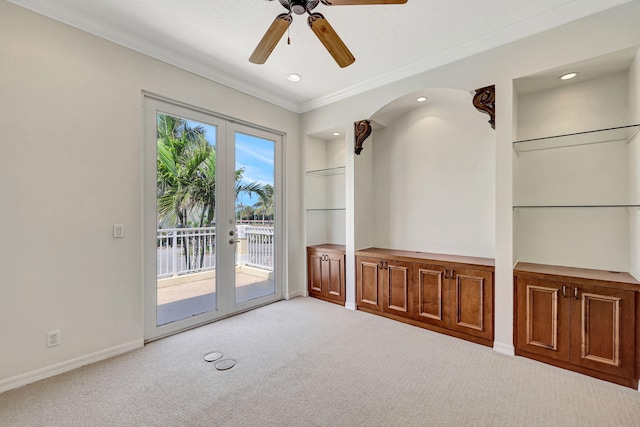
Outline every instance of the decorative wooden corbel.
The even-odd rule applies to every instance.
[[[489,122],[492,128],[495,129],[495,85],[491,85],[480,89],[476,89],[476,93],[473,99],[473,104],[476,109],[481,112],[488,114],[490,118]]]
[[[355,154],[358,155],[360,154],[363,148],[363,144],[366,139],[371,135],[372,131],[371,122],[367,120],[362,120],[354,123],[355,129]]]

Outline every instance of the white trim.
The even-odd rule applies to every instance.
[[[304,113],[351,97],[434,69],[495,48],[551,29],[591,15],[626,3],[631,0],[613,0],[609,1],[591,0],[581,2],[586,4],[580,6],[580,12],[576,13],[575,6],[570,3],[548,11],[523,22],[519,22],[430,56],[402,67],[397,68],[339,91],[302,103],[299,108],[300,112]]]
[[[286,300],[290,300],[299,297],[306,297],[308,296],[306,292],[304,291],[299,290],[290,293],[286,293],[285,298]]]
[[[578,11],[574,1],[543,13],[522,22],[518,22],[496,31],[417,61],[404,67],[400,67],[351,87],[314,99],[301,103],[284,96],[263,89],[264,85],[256,85],[240,79],[230,74],[214,68],[206,63],[189,58],[180,52],[152,43],[138,35],[111,28],[95,19],[79,14],[69,7],[51,2],[44,3],[27,0],[7,0],[12,3],[97,36],[175,66],[231,88],[297,113],[303,113],[353,96],[433,69],[450,63],[585,17],[629,2],[632,0],[581,0]]]
[[[140,339],[96,352],[27,373],[23,374],[0,381],[0,393],[11,390],[73,370],[81,367],[127,353],[144,347],[143,340]]]
[[[345,304],[345,308],[351,310],[356,311],[357,309],[357,307],[355,303],[351,302],[346,302]]]
[[[501,343],[499,342],[494,342],[493,350],[501,354],[513,357],[515,356],[515,349],[513,345]]]
[[[219,70],[201,61],[196,60],[177,51],[151,42],[136,34],[119,29],[115,29],[101,22],[99,18],[86,16],[69,7],[52,1],[42,2],[35,2],[28,0],[7,0],[11,3],[114,43],[190,72],[210,80],[294,112],[300,113],[299,109],[300,104],[277,94],[263,89],[260,85],[256,85]]]

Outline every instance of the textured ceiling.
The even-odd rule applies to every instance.
[[[344,69],[339,68],[309,28],[305,16],[294,15],[294,21],[290,28],[291,45],[287,45],[286,34],[264,65],[251,64],[248,59],[274,18],[285,11],[279,1],[249,0],[8,0],[14,3],[189,70],[201,75],[295,111],[306,111],[346,97],[462,58],[624,3],[630,0],[457,0],[410,0],[405,5],[327,6],[321,4],[314,10],[323,14],[355,56],[357,62]],[[291,83],[286,78],[291,72],[302,75],[302,81]]]

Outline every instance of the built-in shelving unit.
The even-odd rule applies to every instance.
[[[637,140],[640,129],[640,124],[635,124],[588,131],[515,141],[513,146],[516,153],[517,171],[514,198],[514,236],[516,257],[518,261],[586,268],[597,268],[605,270],[623,270],[629,261],[629,237],[631,216],[636,214],[640,208],[640,201],[632,196],[631,173],[628,162],[630,142]]]
[[[640,163],[640,124],[617,125],[639,121],[629,113],[637,103],[628,76],[630,69],[601,75],[564,85],[556,83],[529,93],[524,87],[544,78],[543,74],[513,82],[517,93],[517,131],[521,138],[513,142],[514,199],[513,208],[514,267],[514,341],[516,354],[637,389],[640,375],[640,351],[637,326],[640,319],[640,285],[637,262],[639,243],[637,232],[640,226],[640,186],[638,182]],[[586,73],[590,71],[586,62],[583,69],[574,63],[570,69]],[[547,133],[554,136],[523,138]]]
[[[326,135],[321,137],[308,137],[306,143],[305,194],[306,230],[306,242],[308,246],[327,244],[345,245],[346,241],[346,159],[345,154],[346,146],[344,138],[334,138],[326,139]]]

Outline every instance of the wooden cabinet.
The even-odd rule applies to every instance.
[[[308,284],[308,291],[310,296],[341,304],[345,304],[345,249],[343,245],[324,244],[320,245],[311,246],[307,248]]]
[[[365,257],[357,257],[356,268],[356,294],[358,307],[364,307],[374,310],[409,318],[411,317],[412,307],[410,288],[411,264],[406,262],[396,260]]]
[[[357,308],[396,319],[411,324],[487,345],[493,345],[493,260],[482,258],[463,257],[437,254],[370,248],[356,252],[356,284]]]
[[[519,262],[514,272],[515,294],[515,332],[516,354],[528,357],[631,387],[637,388],[639,372],[637,357],[637,339],[638,307],[640,284],[628,274],[575,268],[547,266]]]
[[[413,319],[488,340],[493,340],[493,324],[492,320],[493,306],[493,272],[472,269],[461,266],[443,266],[424,264],[414,264],[414,299],[416,306]]]

